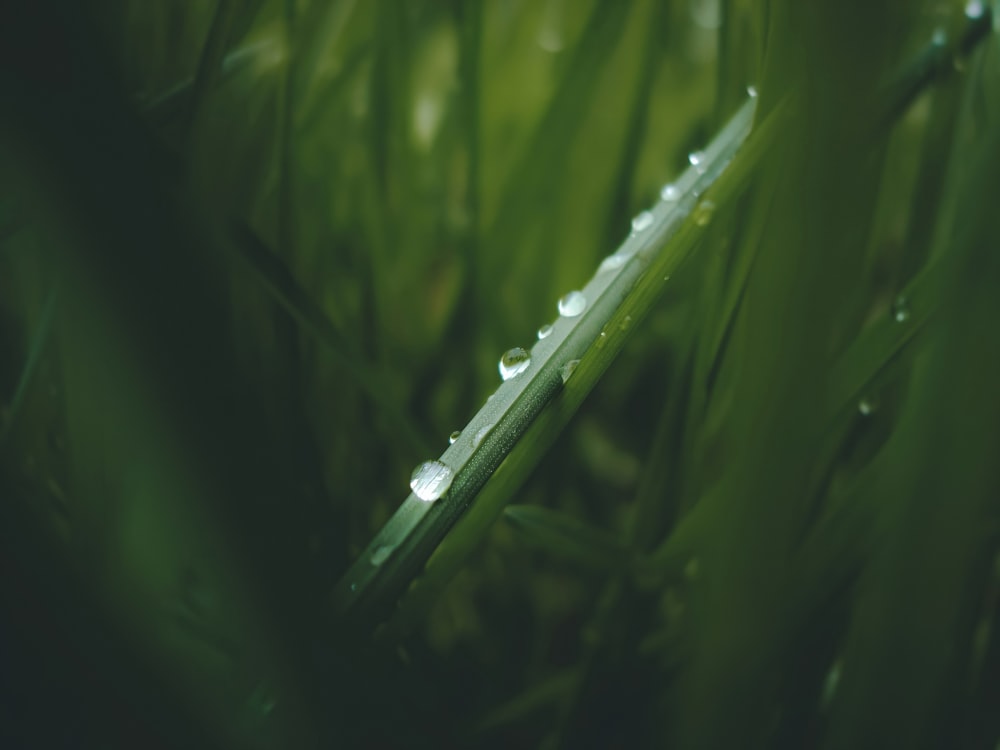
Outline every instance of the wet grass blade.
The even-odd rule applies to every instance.
[[[538,506],[522,505],[509,505],[504,510],[505,519],[513,526],[518,538],[527,545],[555,558],[586,568],[610,572],[623,569],[627,566],[630,556],[629,550],[622,540],[610,533],[563,512]]]

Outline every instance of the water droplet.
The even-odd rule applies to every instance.
[[[457,441],[461,434],[461,431],[457,430],[452,432],[449,436],[449,444],[453,444]]]
[[[637,233],[641,232],[652,226],[654,219],[652,212],[645,210],[640,213],[633,218],[631,224],[632,232]]]
[[[705,152],[700,150],[689,153],[688,157],[689,163],[696,168],[696,170],[700,173],[704,172],[707,167],[706,156]]]
[[[499,361],[498,368],[501,376],[504,381],[508,380],[523,372],[530,366],[531,360],[530,354],[524,349],[519,347],[515,347],[505,352]]]
[[[632,323],[632,319],[630,315],[626,315],[621,321],[619,325],[619,329],[624,332],[628,330]]]
[[[899,323],[903,323],[910,319],[910,312],[908,300],[902,295],[898,295],[894,301],[892,310],[894,320]]]
[[[583,313],[586,307],[587,302],[585,296],[579,291],[571,291],[559,299],[558,304],[558,312],[565,317],[576,317]]]
[[[660,196],[662,201],[672,202],[678,200],[681,196],[681,191],[674,183],[668,183],[661,189]]]
[[[627,254],[615,253],[606,257],[599,266],[598,272],[601,273],[618,269],[627,261],[629,256]]]
[[[694,221],[698,226],[705,227],[710,223],[714,214],[716,207],[715,203],[709,200],[704,200],[696,208],[693,214]]]
[[[931,43],[937,47],[944,47],[947,45],[948,37],[946,30],[940,27],[937,27],[932,34]]]
[[[748,85],[746,89],[747,94],[751,98],[755,98],[758,96],[758,92],[757,88],[753,85]]]
[[[350,590],[353,592],[357,591],[357,584],[353,582],[350,585]]]
[[[866,397],[859,400],[858,405],[858,411],[863,416],[870,416],[875,410],[875,403]]]
[[[433,460],[424,462],[415,468],[411,475],[410,486],[414,494],[423,501],[430,502],[439,498],[447,492],[454,478],[454,472],[447,466],[439,461]]]
[[[985,11],[984,3],[979,0],[969,0],[965,6],[964,12],[966,17],[971,20],[978,20],[984,15]]]
[[[373,566],[379,566],[388,559],[394,550],[394,546],[388,545],[381,545],[374,550],[371,555],[370,561]]]
[[[560,370],[561,379],[564,384],[567,382],[578,365],[580,361],[579,359],[574,359],[565,363]]]
[[[472,443],[473,448],[477,448],[489,432],[494,428],[495,424],[489,424],[476,432],[473,438]]]
[[[549,324],[545,324],[539,328],[537,334],[538,339],[541,340],[545,338],[550,335],[553,329],[552,325]]]
[[[599,350],[604,347],[608,339],[607,335],[605,331],[601,331],[598,338],[596,342],[596,346]]]

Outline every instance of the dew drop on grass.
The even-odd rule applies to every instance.
[[[477,431],[473,437],[472,444],[473,448],[477,448],[488,433],[492,430],[495,425],[494,424],[490,424]]]
[[[565,384],[574,372],[580,361],[579,359],[574,359],[565,363],[560,369],[560,373],[562,381]]]
[[[632,323],[632,319],[630,315],[626,315],[621,321],[619,325],[619,329],[624,332],[628,330]]]
[[[897,323],[903,323],[909,320],[910,314],[909,301],[902,295],[898,295],[894,301],[892,310],[893,318]]]
[[[652,226],[654,219],[652,212],[644,210],[633,218],[631,223],[632,233],[640,233]]]
[[[870,416],[875,410],[875,406],[874,402],[867,398],[862,398],[858,403],[858,411],[863,416]]]
[[[414,494],[420,499],[426,502],[430,502],[436,500],[445,494],[450,487],[454,477],[453,470],[439,461],[434,460],[424,462],[415,468],[411,474],[410,487]]]
[[[695,167],[698,172],[700,173],[704,172],[707,167],[706,155],[704,151],[699,150],[689,153],[688,158],[690,164]]]
[[[943,47],[947,45],[948,37],[947,32],[942,27],[937,27],[932,34],[931,41],[934,46],[939,47]]]
[[[504,352],[498,364],[499,373],[504,381],[511,379],[521,373],[529,367],[531,362],[531,356],[524,348],[516,347]]]
[[[711,221],[715,211],[716,207],[715,203],[709,200],[704,200],[696,208],[693,214],[694,221],[698,226],[703,227],[707,226]]]
[[[985,11],[984,3],[979,0],[969,0],[965,6],[964,12],[966,17],[971,20],[978,20],[984,15]]]
[[[390,545],[381,545],[374,550],[371,555],[370,561],[373,566],[379,566],[389,558],[395,548]]]
[[[751,98],[755,98],[758,96],[758,92],[756,86],[752,85],[748,85],[746,89],[747,94]]]
[[[558,312],[565,317],[575,317],[580,315],[584,312],[587,302],[585,296],[579,291],[571,291],[559,299],[558,304]]]
[[[599,266],[598,272],[601,273],[618,269],[627,261],[628,255],[619,253],[615,253],[606,257]]]
[[[681,195],[680,189],[672,183],[667,183],[661,190],[660,194],[661,200],[668,202],[677,201]]]
[[[461,431],[456,430],[450,434],[449,439],[449,444],[453,444],[457,441],[461,434]]]
[[[551,334],[552,330],[552,325],[549,324],[545,324],[539,328],[537,334],[538,339],[541,340],[545,338]]]
[[[608,338],[606,332],[601,331],[598,338],[596,342],[596,347],[601,350],[606,344]]]

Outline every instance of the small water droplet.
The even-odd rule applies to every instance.
[[[947,45],[948,37],[946,30],[944,28],[938,27],[932,32],[931,43],[937,47],[943,47]]]
[[[908,300],[902,295],[898,295],[894,301],[892,310],[894,320],[899,323],[903,323],[910,319],[910,312]]]
[[[583,313],[586,307],[587,302],[585,296],[579,291],[571,291],[559,299],[558,304],[558,312],[565,317],[576,317]]]
[[[654,216],[651,211],[645,210],[640,213],[633,218],[631,224],[632,232],[637,233],[641,232],[651,227],[654,221]]]
[[[504,381],[508,380],[523,372],[530,366],[531,360],[530,354],[524,349],[519,347],[515,347],[505,352],[502,356],[498,365],[499,373]]]
[[[579,359],[574,359],[567,362],[561,367],[560,372],[562,382],[565,384],[574,372],[580,361]]]
[[[452,432],[449,436],[449,444],[453,444],[457,441],[461,434],[461,431],[457,430]]]
[[[863,416],[870,416],[875,410],[875,405],[873,401],[866,397],[859,400],[858,405],[858,411]]]
[[[604,347],[608,339],[607,335],[605,331],[601,331],[598,338],[596,342],[596,346],[599,350]]]
[[[539,328],[537,334],[538,339],[541,340],[545,338],[550,335],[553,329],[552,325],[549,324],[545,324]]]
[[[495,424],[489,424],[476,432],[473,438],[472,443],[473,448],[477,448],[489,432],[494,428]]]
[[[627,254],[615,253],[606,257],[599,266],[598,272],[601,273],[618,269],[627,261],[629,256]]]
[[[621,321],[619,325],[619,329],[624,332],[628,330],[632,323],[632,319],[630,315],[626,315]]]
[[[694,221],[699,226],[703,227],[708,225],[711,221],[715,211],[716,207],[715,203],[709,200],[704,200],[696,208],[693,214]]]
[[[671,202],[678,200],[681,196],[681,191],[674,183],[667,183],[661,190],[660,195],[662,201]]]
[[[389,558],[395,548],[390,545],[381,545],[374,550],[371,555],[370,561],[373,566],[379,566]]]
[[[971,20],[978,20],[984,15],[985,11],[984,3],[979,0],[969,0],[965,6],[964,12],[966,17]]]
[[[699,150],[689,153],[688,158],[690,164],[695,167],[698,172],[701,173],[707,168],[706,155],[704,151]]]
[[[746,89],[747,94],[751,98],[756,98],[758,95],[758,91],[755,85],[748,85]]]
[[[452,469],[439,461],[433,460],[424,462],[415,468],[411,475],[410,486],[414,494],[420,499],[427,502],[433,501],[444,495],[450,487],[454,477]]]

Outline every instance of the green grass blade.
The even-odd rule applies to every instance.
[[[504,510],[505,519],[514,527],[518,539],[529,546],[554,557],[587,568],[611,572],[623,570],[629,562],[630,554],[627,546],[617,536],[586,522],[559,511],[538,506],[522,505],[509,505]]]

